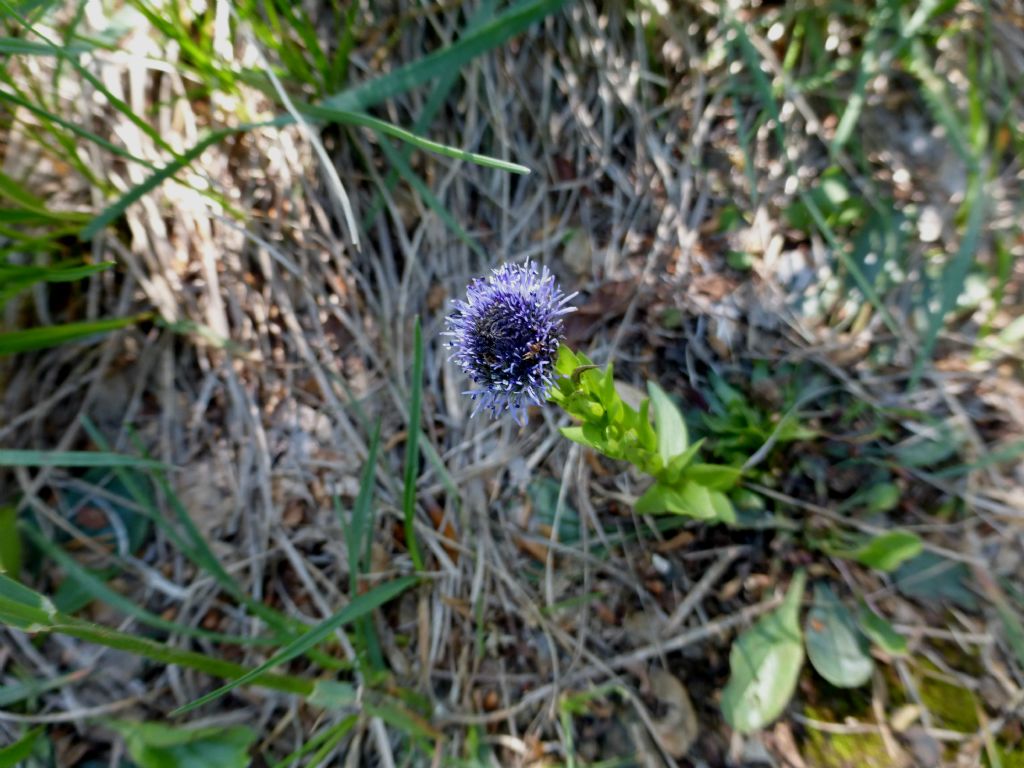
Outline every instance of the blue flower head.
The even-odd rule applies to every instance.
[[[535,266],[528,262],[524,265],[506,264],[492,271],[490,276],[473,280],[468,287],[466,300],[453,300],[454,311],[446,318],[448,347],[454,351],[451,357],[479,388],[464,392],[477,402],[472,414],[485,407],[494,416],[505,410],[510,411],[518,423],[525,424],[525,408],[531,403],[541,404],[554,378],[554,366],[564,329],[562,316],[575,310],[564,305],[577,294],[565,295],[545,266],[539,274]]]

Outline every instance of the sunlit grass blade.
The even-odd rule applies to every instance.
[[[260,123],[239,125],[233,128],[216,130],[208,134],[195,145],[176,159],[158,170],[145,180],[128,191],[91,220],[79,237],[84,241],[91,240],[104,228],[122,215],[128,207],[190,164],[208,148],[234,133],[244,132],[258,127],[284,124],[289,121],[283,117],[275,120]]]
[[[532,171],[526,166],[463,150],[456,147],[432,141],[417,135],[412,132],[366,114],[316,105],[301,105],[300,110],[312,117],[350,125],[369,127],[377,133],[393,137],[405,142],[415,147],[446,156],[475,163],[484,166],[519,174],[528,174]]]
[[[237,677],[226,685],[172,712],[171,715],[182,715],[222,696],[237,687],[256,680],[274,667],[298,657],[324,640],[341,627],[371,612],[400,594],[418,581],[417,577],[407,576],[382,584],[366,593],[355,598],[343,609],[298,637],[261,665]]]
[[[125,328],[150,318],[150,314],[141,314],[132,317],[104,319],[61,324],[0,333],[0,356],[47,348],[75,341],[87,339]]]
[[[85,241],[92,239],[109,224],[121,216],[128,207],[188,165],[210,147],[235,131],[228,129],[222,129],[210,133],[189,150],[175,160],[154,173],[144,181],[131,189],[91,220],[81,233],[81,239]]]

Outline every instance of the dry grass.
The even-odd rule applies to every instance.
[[[352,509],[373,423],[382,422],[370,584],[413,569],[402,529],[402,475],[414,316],[423,321],[425,457],[417,487],[416,535],[431,570],[427,582],[373,617],[390,687],[418,695],[438,735],[433,754],[378,718],[364,717],[324,765],[470,764],[489,745],[492,765],[540,765],[621,757],[627,765],[681,765],[679,695],[662,670],[684,682],[701,728],[689,754],[695,765],[756,764],[766,746],[777,765],[814,765],[823,733],[876,733],[891,765],[922,763],[935,742],[959,765],[977,764],[996,739],[1019,741],[1024,674],[993,608],[942,610],[898,595],[888,578],[809,552],[796,528],[823,534],[842,524],[868,531],[884,523],[834,511],[869,475],[828,466],[817,449],[766,494],[792,526],[745,531],[657,526],[629,511],[642,480],[560,438],[555,411],[536,412],[529,428],[469,415],[465,384],[438,341],[446,305],[472,277],[506,259],[544,261],[582,298],[570,341],[633,385],[654,377],[699,410],[710,371],[740,382],[754,359],[816,371],[824,388],[800,403],[801,416],[856,456],[860,445],[956,432],[965,471],[951,476],[905,466],[895,477],[904,499],[893,519],[924,536],[928,548],[969,565],[987,598],[1024,569],[1024,481],[1019,462],[986,460],[1024,435],[1020,348],[976,339],[982,322],[1005,329],[1024,305],[1019,232],[1021,168],[1011,145],[992,152],[991,207],[978,248],[979,264],[993,262],[995,240],[1007,241],[1012,265],[1001,300],[959,312],[917,387],[907,386],[919,348],[913,279],[885,294],[899,336],[867,302],[853,299],[831,245],[820,234],[798,235],[782,216],[803,185],[831,164],[826,147],[837,124],[829,104],[788,86],[780,46],[750,28],[752,44],[781,88],[784,153],[748,79],[729,73],[729,20],[715,3],[689,3],[662,16],[642,5],[647,28],[632,23],[636,10],[586,1],[571,6],[467,68],[427,134],[435,140],[528,165],[528,178],[415,152],[410,163],[469,236],[462,240],[403,182],[389,189],[378,137],[362,129],[291,126],[242,132],[208,148],[188,170],[144,197],[90,245],[93,260],[113,259],[118,267],[76,287],[39,291],[10,323],[121,316],[151,308],[163,319],[102,340],[9,358],[0,369],[0,446],[60,451],[92,447],[79,418],[87,415],[118,451],[146,451],[173,468],[170,484],[229,571],[253,598],[313,624],[347,603],[349,562],[333,499]],[[714,700],[727,674],[728,638],[777,603],[777,588],[793,567],[806,564],[885,609],[910,639],[912,654],[886,665],[868,692],[836,700],[809,671],[792,714],[760,738],[729,737]],[[114,766],[121,749],[104,716],[158,719],[210,689],[210,678],[55,636],[39,642],[5,629],[0,668],[5,678],[85,669],[82,681],[45,695],[31,715],[0,711],[0,745],[24,722],[50,723],[60,766],[95,757]],[[869,192],[934,210],[942,226],[936,240],[907,237],[907,272],[926,269],[933,250],[955,253],[963,234],[953,220],[964,171],[913,87],[898,79],[868,99],[856,143],[836,155]],[[179,153],[194,144],[205,128],[267,118],[282,108],[254,87],[197,99],[177,48],[140,23],[114,52],[96,52],[94,71]],[[139,552],[122,557],[116,591],[182,625],[250,636],[259,629],[158,530]],[[342,713],[324,713],[289,695],[241,689],[201,713],[203,723],[246,723],[259,730],[261,752],[281,758]],[[452,8],[428,5],[377,18],[351,57],[353,80],[409,60],[457,35],[465,16]],[[50,161],[22,122],[3,131],[3,172],[27,182],[52,210],[99,210],[103,196],[81,174]],[[158,165],[169,155],[118,111],[98,108],[91,84],[65,71],[59,105],[78,123]],[[0,474],[0,495],[56,525],[54,492],[76,482],[67,471],[43,469]],[[974,693],[980,716],[974,732],[953,729],[919,688],[923,669]],[[1019,7],[992,9],[998,59],[1017,82],[1022,54]],[[123,192],[149,173],[87,145],[78,153],[92,174]],[[239,63],[274,57],[240,27],[225,28],[221,53]],[[393,98],[377,114],[399,125],[412,125],[430,91]],[[264,658],[260,649],[169,639],[252,666]],[[37,58],[16,75],[45,84],[58,61]],[[131,620],[94,602],[86,616],[142,633]],[[602,684],[575,717],[565,715],[567,698]],[[939,62],[955,86],[964,66],[953,49]],[[48,594],[62,579],[50,565],[31,577]],[[725,233],[721,217],[733,205],[746,215],[741,227]],[[727,266],[730,250],[752,256],[749,272]],[[839,29],[839,44],[862,45],[863,29]],[[1024,131],[1019,100],[1005,118],[1012,131]],[[352,644],[339,634],[340,652],[355,662]],[[946,503],[969,514],[940,515]],[[765,408],[782,407],[769,390]]]

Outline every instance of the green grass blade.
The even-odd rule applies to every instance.
[[[865,42],[855,83],[837,127],[829,150],[834,157],[840,152],[851,136],[866,102],[867,85],[878,69],[879,63],[880,45],[883,32],[887,31],[895,12],[893,0],[882,0],[877,11],[872,20]]]
[[[221,129],[211,132],[189,150],[158,170],[145,180],[131,189],[91,220],[81,233],[80,239],[84,241],[90,240],[109,224],[121,216],[129,206],[189,165],[208,148],[234,133],[245,132],[257,127],[277,126],[291,122],[285,118],[279,118],[274,120],[252,124],[244,124],[233,128]]]
[[[349,560],[350,596],[358,595],[360,575],[368,571],[371,563],[373,512],[372,504],[378,452],[380,443],[381,421],[378,419],[370,441],[367,459],[360,480],[359,492],[352,511],[351,524],[346,532]],[[367,616],[356,622],[356,626],[375,668],[383,668],[383,657],[373,625]],[[339,518],[344,528],[344,520]]]
[[[271,768],[290,768],[304,756],[324,745],[333,749],[355,725],[360,717],[354,714],[342,719],[337,723],[322,729],[308,740],[298,749],[288,755],[280,761],[274,764]],[[308,766],[317,766],[323,764],[314,759],[307,762]]]
[[[90,670],[82,669],[47,679],[32,680],[0,688],[0,707],[6,707],[30,697],[36,697],[45,692],[57,688],[63,688],[81,681],[89,674]]]
[[[159,469],[166,469],[165,465],[153,460],[107,452],[75,451],[48,451],[0,449],[0,466],[19,467],[105,468],[124,467]]]
[[[23,526],[22,529],[35,545],[58,564],[87,594],[120,612],[135,619],[145,625],[179,635],[202,638],[215,642],[239,645],[268,646],[278,644],[273,638],[253,637],[245,637],[210,631],[173,622],[163,618],[144,609],[116,592],[82,566],[59,546],[50,541],[32,526]]]
[[[95,47],[79,41],[62,48],[43,43],[25,40],[21,38],[5,37],[0,37],[0,55],[33,55],[67,57],[74,57],[91,50]]]
[[[487,255],[475,240],[471,237],[420,177],[409,165],[397,150],[386,141],[381,141],[380,147],[389,163],[397,170],[402,179],[412,187],[431,210],[435,212],[445,225],[479,257],[486,259]]]
[[[17,768],[24,765],[26,759],[30,757],[37,741],[44,731],[44,727],[40,726],[29,731],[14,743],[0,749],[0,768]]]
[[[159,662],[184,666],[221,678],[235,679],[251,671],[239,664],[220,660],[205,654],[188,651],[61,614],[55,608],[49,598],[0,573],[0,622],[32,632],[55,632],[142,656]],[[315,682],[303,678],[269,673],[261,673],[249,679],[255,684],[274,689],[308,696],[312,694]]]
[[[362,113],[348,111],[329,107],[313,105],[298,105],[299,110],[312,117],[344,124],[368,127],[381,135],[387,135],[405,142],[415,147],[453,158],[475,163],[484,166],[519,174],[528,174],[532,171],[526,166],[463,150],[453,146],[435,142],[417,135],[410,131]]]
[[[298,637],[261,665],[238,676],[226,685],[172,712],[172,716],[184,714],[220,697],[239,686],[254,681],[274,667],[298,657],[321,642],[341,627],[371,612],[400,594],[418,581],[417,577],[407,576],[382,584],[366,593],[355,598],[343,609]]]
[[[8,355],[51,347],[96,336],[127,327],[150,318],[149,314],[141,314],[131,317],[106,319],[71,323],[0,333],[0,356]]]
[[[425,132],[435,116],[446,102],[450,93],[461,74],[458,70],[452,70],[441,75],[427,100],[425,102],[411,129],[417,135]],[[487,23],[493,16],[496,3],[492,0],[483,0],[467,23],[465,33],[473,32]],[[367,228],[380,212],[384,197],[378,189],[363,219],[363,227]],[[398,180],[398,170],[392,166],[384,182],[384,192],[390,194]],[[411,152],[411,147],[405,147],[400,154],[401,159],[407,163]]]
[[[121,216],[128,207],[184,168],[210,147],[235,131],[231,129],[222,129],[210,133],[184,154],[154,173],[144,181],[134,187],[92,219],[82,232],[80,238],[84,241],[91,240],[110,223]]]
[[[423,571],[424,565],[416,537],[414,524],[416,493],[416,483],[419,472],[419,453],[418,440],[420,432],[423,367],[423,353],[421,323],[417,315],[414,328],[414,355],[410,396],[404,474],[403,501],[403,512],[406,543],[417,571]]]
[[[966,227],[956,254],[942,271],[938,309],[930,314],[929,322],[911,378],[911,387],[915,387],[919,381],[925,365],[931,358],[939,333],[944,325],[947,315],[955,309],[978,250],[985,220],[986,200],[984,189],[984,179],[982,173],[975,173],[969,183],[964,204],[968,209]]]
[[[465,35],[455,43],[390,72],[329,97],[321,103],[326,107],[350,111],[360,111],[444,74],[459,69],[472,59],[488,50],[499,46],[534,23],[559,9],[567,0],[534,0],[518,4],[487,24]]]

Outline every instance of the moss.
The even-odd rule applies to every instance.
[[[964,733],[975,733],[979,727],[977,702],[972,692],[946,679],[937,678],[938,670],[926,662],[923,666],[918,685],[922,701],[935,718],[939,727]]]
[[[802,752],[806,762],[820,768],[892,768],[893,761],[886,749],[882,738],[876,734],[829,734],[808,726]],[[809,707],[805,709],[806,717],[821,721],[834,722],[833,714],[827,711]]]

